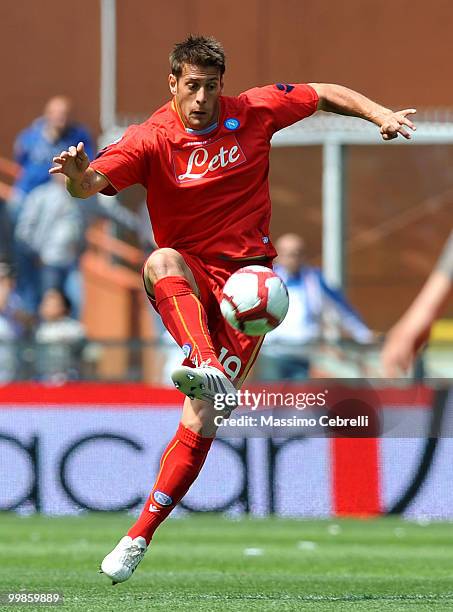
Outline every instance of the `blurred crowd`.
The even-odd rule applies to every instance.
[[[73,120],[71,100],[63,96],[55,96],[46,103],[43,114],[17,136],[14,148],[14,158],[21,168],[8,199],[0,202],[0,383],[20,378],[58,382],[86,377],[83,365],[90,361],[86,356],[89,345],[84,327],[80,320],[84,298],[79,261],[86,246],[86,232],[91,223],[100,217],[108,219],[143,238],[143,216],[132,212],[115,199],[100,195],[83,201],[72,198],[66,190],[63,175],[48,175],[52,158],[68,147],[82,141],[90,158],[94,155],[93,139],[86,128]],[[319,270],[308,265],[305,260],[305,247],[303,238],[292,233],[280,237],[276,244],[279,254],[276,269],[287,285],[290,296],[290,308],[286,319],[280,327],[266,338],[259,366],[259,377],[264,380],[305,380],[310,374],[310,356],[313,343],[334,340],[346,335],[361,344],[371,343],[375,337],[340,292],[330,287]],[[162,372],[162,384],[169,379],[169,371],[182,360],[180,351],[164,328],[160,325],[159,341],[166,365]],[[149,237],[147,248],[153,243]]]
[[[0,202],[0,381],[7,381],[26,374],[39,380],[71,379],[80,377],[80,355],[85,342],[85,331],[80,319],[84,296],[80,268],[80,259],[85,247],[86,229],[98,218],[106,218],[135,232],[142,230],[142,219],[115,200],[98,196],[82,201],[72,198],[66,190],[64,176],[48,174],[52,158],[71,145],[83,141],[88,154],[92,159],[94,152],[93,139],[87,129],[74,121],[71,101],[66,96],[56,96],[47,101],[42,115],[17,135],[14,147],[14,157],[20,169],[7,200]],[[27,362],[35,364],[32,372],[24,372]],[[35,354],[31,360],[30,351],[32,346]]]

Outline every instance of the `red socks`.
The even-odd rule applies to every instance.
[[[198,364],[209,359],[211,365],[224,371],[217,358],[208,329],[205,311],[200,301],[196,296],[189,282],[183,276],[171,276],[162,278],[155,283],[154,290],[157,308],[165,326],[182,349],[187,358]]]
[[[192,431],[180,424],[175,436],[169,443],[162,456],[160,464],[160,470],[150,495],[146,502],[143,510],[136,523],[132,526],[127,535],[134,539],[139,536],[144,537],[148,544],[157,528],[184,496],[198,475],[204,463],[211,445],[214,438],[206,438]]]
[[[175,436],[170,442],[162,455],[159,472],[151,493],[139,518],[127,533],[132,538],[143,536],[149,544],[156,529],[184,496],[198,475],[204,463],[213,440],[193,432],[180,424]],[[183,276],[170,276],[159,280],[153,285],[157,308],[165,326],[182,349],[187,358],[196,364],[210,359],[210,365],[223,369],[217,358],[208,329],[206,314],[201,302],[196,296],[189,282]]]

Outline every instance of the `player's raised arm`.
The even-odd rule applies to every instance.
[[[66,187],[70,194],[74,197],[85,199],[105,189],[109,184],[106,178],[96,171],[89,167],[90,161],[85,151],[83,142],[79,142],[77,146],[71,146],[67,151],[63,151],[57,156],[53,158],[54,165],[49,171],[50,175],[60,173],[66,175]]]
[[[319,96],[318,110],[357,117],[367,120],[377,125],[384,140],[391,140],[401,135],[407,139],[411,138],[410,130],[415,131],[416,127],[409,117],[417,111],[413,108],[396,111],[391,110],[380,105],[361,94],[353,90],[339,85],[333,84],[310,83]]]

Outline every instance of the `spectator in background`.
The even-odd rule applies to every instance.
[[[79,378],[81,354],[85,343],[85,333],[83,325],[78,321],[70,317],[71,303],[65,294],[56,289],[48,289],[44,295],[39,310],[41,321],[36,331],[35,337],[38,356],[36,363],[39,379],[54,382],[62,382],[66,380],[73,380]]]
[[[79,264],[80,257],[85,245],[85,230],[95,217],[104,217],[112,219],[128,228],[136,231],[141,228],[140,218],[115,201],[106,206],[102,204],[107,198],[101,200],[96,196],[83,201],[72,198],[66,190],[64,176],[53,175],[50,181],[34,189],[25,199],[16,225],[15,240],[17,246],[18,278],[18,289],[29,312],[36,312],[42,297],[48,289],[55,288],[67,295],[72,304],[74,317],[79,318],[83,298]]]
[[[263,345],[261,364],[261,377],[267,380],[302,380],[308,378],[310,365],[310,344],[321,341],[336,340],[344,333],[360,343],[370,343],[375,335],[363,322],[359,316],[347,302],[341,292],[330,287],[326,282],[320,270],[304,264],[304,240],[296,234],[289,233],[280,237],[276,243],[278,258],[274,268],[287,285],[289,296],[289,308],[286,318],[278,328],[267,335]]]
[[[10,263],[6,261],[0,261],[0,382],[3,383],[14,379],[16,375],[18,366],[18,350],[16,344],[24,335],[28,326],[31,322],[24,311],[22,302],[15,289],[15,281],[12,267]]]
[[[41,298],[48,289],[55,288],[68,294],[76,306],[76,315],[79,309],[81,290],[78,266],[78,261],[82,247],[84,231],[80,204],[74,199],[68,196],[63,180],[57,178],[33,190],[25,199],[17,223],[15,233],[15,241],[17,245],[18,281],[18,290],[29,312],[37,312]]]
[[[21,214],[27,196],[36,188],[50,181],[49,171],[49,160],[62,149],[77,141],[84,141],[85,145],[89,150],[93,151],[93,142],[86,128],[74,122],[72,118],[72,104],[69,98],[65,96],[55,96],[48,100],[44,109],[43,116],[38,118],[18,135],[14,147],[14,158],[21,167],[21,171],[12,189],[12,195],[8,203],[9,232],[14,233],[16,224]],[[35,313],[40,299],[40,289],[36,274],[36,260],[30,265],[31,257],[30,251],[22,241],[17,243],[11,234],[7,240],[13,245],[8,251],[16,263],[18,275],[18,291],[23,298],[25,306],[29,312]]]
[[[11,205],[14,219],[17,218],[24,197],[36,187],[49,181],[49,161],[63,149],[67,148],[75,142],[83,141],[87,150],[93,152],[93,142],[86,128],[72,121],[72,104],[69,98],[65,96],[55,96],[48,100],[45,106],[43,116],[38,118],[18,135],[14,147],[14,157],[21,167],[21,173],[13,187],[13,195]]]

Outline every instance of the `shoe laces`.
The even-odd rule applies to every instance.
[[[146,550],[136,544],[131,544],[129,548],[123,552],[122,563],[130,569],[134,569],[141,560],[145,554]]]

